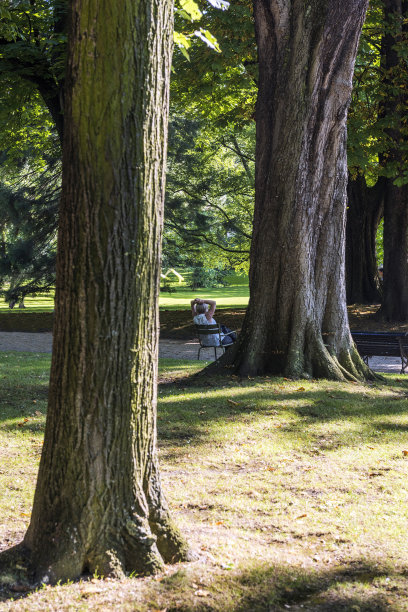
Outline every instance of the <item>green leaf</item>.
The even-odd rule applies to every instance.
[[[197,4],[194,0],[178,0],[178,3],[183,11],[189,15],[192,21],[196,20],[200,20],[202,16],[202,12],[200,10]]]
[[[211,48],[218,52],[221,52],[217,39],[207,30],[200,28],[200,30],[195,31],[194,34],[204,42]]]
[[[181,33],[174,31],[173,36],[174,42],[181,52],[186,58],[190,62],[190,58],[188,53],[187,50],[191,45],[191,41],[188,37]]]

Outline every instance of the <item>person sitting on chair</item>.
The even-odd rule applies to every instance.
[[[214,325],[216,322],[213,317],[216,307],[216,302],[213,300],[205,300],[198,298],[191,301],[191,307],[194,323],[197,325]],[[219,336],[216,334],[210,334],[205,339],[205,343],[209,346],[220,346]],[[232,344],[234,340],[229,336],[221,333],[221,339],[222,345]]]
[[[194,325],[213,325],[217,322],[212,318],[216,308],[216,302],[213,300],[205,300],[198,298],[191,301],[191,307]],[[220,344],[218,334],[210,334],[205,339],[205,343],[209,346],[219,346]]]

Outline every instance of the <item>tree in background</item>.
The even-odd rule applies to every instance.
[[[65,0],[5,0],[0,9],[0,148],[3,152],[3,171],[0,178],[11,200],[23,200],[18,182],[25,183],[28,174],[31,182],[43,183],[47,164],[51,158],[53,165],[60,155],[56,135],[63,136],[63,115],[62,111],[64,74],[64,62],[66,47],[66,16],[67,4]],[[30,273],[41,268],[42,274],[47,276],[47,283],[54,273],[55,265],[50,256],[47,260],[49,264],[45,270],[43,257],[41,264],[31,261],[32,257],[39,257],[44,251],[43,237],[47,232],[44,226],[36,236],[37,226],[33,225],[29,229],[29,214],[25,223],[26,243],[22,243],[21,217],[5,215],[8,220],[8,229],[3,234],[3,253],[7,253],[0,282],[0,287],[10,283],[12,292],[8,291],[6,296],[22,295],[39,287],[39,277],[27,284]],[[205,41],[209,50],[205,57],[214,59],[217,55],[213,49],[218,48],[216,40],[206,27],[208,13],[221,13],[229,4],[221,0],[209,0],[201,5],[207,9],[203,13],[193,1],[184,0],[176,5],[179,31],[175,35],[181,49],[186,53],[183,44],[194,45],[194,51],[199,53],[203,46],[199,41]],[[46,202],[46,192],[29,203],[26,190],[24,197],[27,207],[44,207],[48,212],[54,205],[55,219],[50,219],[48,233],[50,240],[48,251],[52,252],[57,212],[54,197],[51,202]],[[180,253],[180,234],[167,228],[165,246],[169,250],[168,259],[176,252]],[[44,211],[37,211],[36,215],[46,221]]]
[[[2,4],[0,11],[0,79],[7,78],[12,80],[13,86],[13,92],[18,92],[20,86],[26,88],[31,86],[31,94],[39,93],[51,117],[61,140],[63,132],[63,89],[66,43],[66,26],[67,4],[66,0],[5,0]]]
[[[49,402],[44,444],[30,525],[24,540],[39,579],[52,582],[77,577],[85,570],[99,574],[120,576],[125,571],[152,572],[160,568],[163,562],[186,558],[186,545],[172,523],[161,491],[156,452],[156,378],[157,374],[159,261],[163,207],[169,81],[172,43],[172,5],[168,0],[104,1],[92,6],[84,0],[73,0],[66,90],[62,198],[60,210],[54,336]]]
[[[14,171],[13,184],[9,178],[0,184],[0,286],[5,299],[13,307],[17,301],[23,306],[25,296],[47,291],[55,284],[55,271],[57,212],[60,194],[60,163],[50,161],[42,171],[31,171],[25,166],[21,172]]]
[[[381,66],[380,53],[383,30],[383,12],[380,1],[374,0],[369,7],[363,29],[354,74],[352,101],[348,117],[348,160],[349,176],[347,190],[346,259],[346,291],[348,303],[373,303],[380,302],[382,297],[382,288],[378,273],[378,266],[376,252],[376,237],[378,225],[383,214],[383,198],[384,186],[379,159],[385,146],[383,129],[379,122],[379,111],[381,96]]]
[[[1,168],[0,177],[2,224],[0,264],[0,286],[7,301],[12,306],[16,300],[21,302],[26,296],[48,288],[55,283],[55,247],[58,203],[60,191],[60,145],[63,129],[62,99],[66,42],[66,18],[67,2],[59,0],[47,1],[5,0],[0,8],[0,133]]]
[[[408,2],[404,0],[384,0],[385,32],[383,37],[381,50],[384,87],[384,96],[381,110],[385,124],[384,128],[388,141],[387,150],[382,154],[385,159],[384,200],[384,284],[383,301],[380,314],[386,321],[408,321],[408,172],[407,168],[408,156],[408,103],[407,84],[408,62]]]
[[[349,303],[384,301],[378,316],[390,320],[399,321],[407,319],[408,275],[407,215],[407,188],[408,178],[406,170],[407,152],[407,110],[406,85],[408,65],[407,53],[407,2],[372,0],[364,29],[355,74],[355,87],[349,121],[349,166],[350,170],[347,235],[347,291]],[[378,290],[377,264],[375,256],[375,235],[382,215],[384,215],[384,283],[380,294]]]
[[[213,125],[207,126],[204,121],[186,119],[182,117],[173,117],[170,128],[164,230],[166,250],[177,253],[181,266],[180,253],[184,261],[187,253],[190,265],[202,264],[209,268],[218,267],[241,269],[247,271],[252,227],[254,187],[254,161],[251,157],[254,140],[254,131],[251,125],[241,129],[239,134],[225,128],[217,128]],[[177,266],[178,262],[173,260],[167,264]]]
[[[368,2],[364,0],[347,0],[340,4],[333,0],[304,3],[255,0],[254,7],[259,60],[259,88],[256,115],[257,126],[254,230],[251,251],[250,278],[250,299],[239,343],[224,357],[242,374],[284,373],[291,376],[315,376],[335,379],[360,378],[371,375],[354,348],[348,325],[344,281],[345,206],[347,176],[346,155],[346,119],[351,93],[353,71],[359,38]]]

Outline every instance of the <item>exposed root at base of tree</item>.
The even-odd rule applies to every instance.
[[[24,543],[24,550],[31,569],[32,579],[38,583],[52,584],[80,578],[84,573],[106,577],[122,578],[127,574],[150,575],[162,571],[165,563],[173,563],[193,560],[193,556],[180,532],[166,515],[159,520],[147,522],[128,519],[120,530],[117,525],[106,525],[96,530],[94,543],[89,543],[86,550],[78,535],[74,538],[69,538],[68,534],[73,530],[65,529],[65,538],[48,537],[40,534],[37,537],[39,546],[32,546],[30,541]]]
[[[187,561],[191,561],[195,558],[194,553],[190,550],[186,541],[179,530],[169,519],[168,517],[159,521],[150,521],[150,525],[153,533],[157,538],[157,547],[165,563],[173,563]]]
[[[286,362],[282,361],[279,368],[276,368],[276,359],[260,359],[257,354],[251,359],[239,343],[232,347],[216,361],[195,376],[199,378],[210,375],[220,375],[224,376],[235,375],[246,376],[279,375],[294,379],[305,378],[320,378],[332,380],[345,381],[384,380],[381,376],[370,369],[363,361],[354,345],[350,348],[341,350],[338,355],[324,344],[321,338],[309,340],[306,354],[302,354],[296,351],[286,356]],[[270,367],[271,362],[274,367]]]

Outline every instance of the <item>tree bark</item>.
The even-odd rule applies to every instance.
[[[250,274],[250,299],[239,344],[225,356],[225,362],[244,375],[283,373],[288,376],[315,376],[342,380],[360,378],[371,375],[357,353],[350,335],[346,306],[344,268],[346,169],[346,117],[351,94],[353,67],[368,0],[316,0],[305,2],[298,0],[253,0],[259,59],[259,89],[256,113],[257,129],[256,160],[256,191]]]
[[[383,299],[381,308],[378,314],[379,318],[391,322],[408,322],[408,185],[398,186],[394,185],[392,179],[385,178],[386,185],[384,203],[384,225],[383,242],[384,246]]]
[[[391,322],[408,322],[408,184],[397,186],[394,182],[398,175],[405,173],[406,155],[403,151],[407,144],[406,128],[402,120],[407,118],[402,115],[406,112],[408,99],[406,91],[406,57],[398,52],[397,45],[407,38],[408,28],[406,21],[408,17],[408,0],[384,0],[384,16],[386,24],[386,32],[382,41],[382,65],[385,74],[384,83],[387,94],[383,107],[383,116],[391,126],[386,130],[390,143],[390,148],[387,154],[387,165],[394,166],[393,176],[385,178],[384,215],[384,261],[383,302],[378,317]],[[404,75],[402,81],[400,75]]]
[[[172,44],[172,2],[168,0],[102,0],[97,2],[72,0],[71,11],[66,95],[62,193],[57,268],[55,322],[49,403],[45,437],[31,521],[24,543],[31,551],[38,578],[45,583],[77,577],[85,570],[119,576],[125,571],[154,572],[165,562],[186,558],[187,548],[180,534],[173,525],[161,490],[156,451],[156,391],[158,336],[158,295],[170,68]]]
[[[373,187],[368,187],[363,175],[359,175],[354,179],[349,176],[347,188],[346,254],[346,292],[348,304],[369,304],[382,302],[382,288],[378,275],[376,255],[376,235],[379,223],[383,214],[384,204],[383,206],[384,179],[380,178]]]

